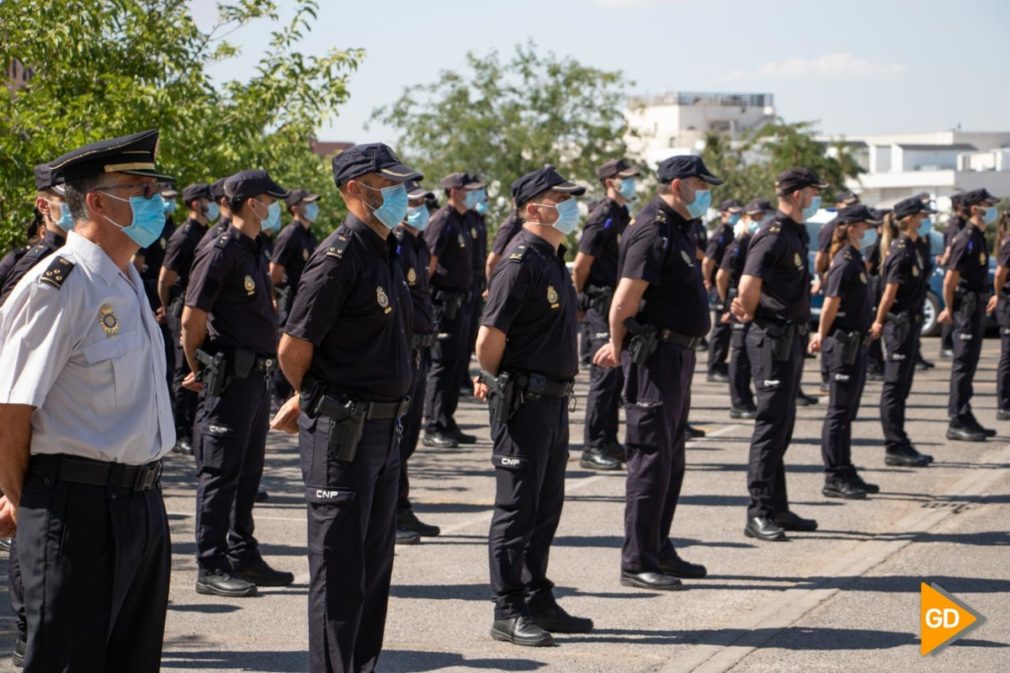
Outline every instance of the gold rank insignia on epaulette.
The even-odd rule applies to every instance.
[[[658,210],[655,215],[654,221],[659,222],[666,222],[666,215],[662,210]]]
[[[769,233],[776,234],[780,232],[781,230],[781,225],[779,224],[773,224],[768,227],[768,229]]]
[[[522,260],[527,252],[528,250],[528,245],[522,244],[516,247],[513,252],[509,255],[508,260]]]
[[[228,233],[225,233],[218,238],[215,242],[215,247],[219,249],[224,249],[227,245],[230,237]]]
[[[60,290],[66,279],[75,268],[75,264],[71,262],[63,256],[57,256],[51,263],[39,279],[39,282],[49,285]]]
[[[338,234],[335,244],[329,247],[324,256],[337,260],[341,260],[344,252],[350,242],[350,237],[345,234]]]

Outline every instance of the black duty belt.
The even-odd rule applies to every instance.
[[[399,418],[405,414],[409,406],[409,400],[404,400],[397,402],[370,402],[358,401],[354,402],[355,408],[363,410],[365,419],[385,420]],[[347,413],[346,402],[342,402],[338,399],[328,395],[321,397],[315,409],[315,413],[325,415],[334,418],[343,418]]]
[[[571,395],[574,389],[574,381],[570,379],[559,379],[536,373],[513,373],[514,378],[517,384],[527,399],[535,399],[539,397],[565,398]]]
[[[431,348],[437,341],[437,333],[430,333],[424,334],[414,333],[412,336],[411,346],[413,350],[428,348]]]
[[[74,483],[101,487],[128,488],[134,491],[146,491],[158,486],[163,467],[161,461],[156,461],[139,466],[103,461],[68,455],[37,455],[32,457],[29,466],[29,473],[39,477]]]
[[[657,337],[661,342],[670,343],[689,349],[695,349],[701,341],[701,337],[691,337],[666,328],[658,328],[656,332]]]
[[[850,338],[854,335],[859,339],[859,343],[863,345],[867,344],[869,341],[869,335],[863,330],[854,329],[850,330],[845,328],[836,326],[832,328],[828,336],[832,338],[836,338],[841,337],[846,340]]]
[[[801,336],[805,336],[810,332],[810,328],[808,324],[800,323],[795,323],[768,319],[763,317],[757,317],[754,321],[761,329],[766,330],[771,326],[784,330],[791,331],[795,334]]]
[[[258,356],[255,360],[252,370],[253,373],[269,375],[278,369],[278,359],[274,356],[262,357]]]

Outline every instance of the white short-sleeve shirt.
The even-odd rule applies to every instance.
[[[124,274],[100,247],[71,231],[65,246],[43,260],[23,277],[0,309],[0,403],[33,405],[31,454],[66,454],[136,466],[158,459],[170,450],[176,439],[167,383],[163,340],[143,290],[142,280],[131,263]]]

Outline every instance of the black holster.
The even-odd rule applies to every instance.
[[[657,349],[659,340],[656,327],[651,325],[644,325],[640,323],[633,317],[629,317],[624,322],[624,326],[627,332],[632,335],[628,343],[627,349],[633,363],[643,366]]]
[[[979,294],[973,292],[959,292],[957,295],[957,310],[964,318],[968,319],[974,315],[978,307]]]
[[[230,382],[230,376],[228,370],[226,353],[221,352],[212,354],[199,348],[196,352],[196,359],[201,365],[199,380],[203,385],[205,394],[213,396],[221,396]]]
[[[310,417],[331,419],[333,423],[327,446],[328,453],[336,460],[346,462],[354,462],[362,435],[367,413],[367,405],[325,394],[321,386],[317,385],[302,393],[302,400]]]
[[[184,296],[180,294],[171,301],[168,307],[168,311],[169,315],[176,319],[180,318],[183,310],[184,302]]]
[[[441,306],[442,316],[448,320],[454,320],[462,306],[465,296],[465,292],[451,292],[437,291],[434,296],[434,300]]]
[[[863,335],[857,331],[848,332],[843,330],[836,330],[833,336],[839,347],[839,357],[842,364],[849,366],[853,365],[855,361],[863,342]]]
[[[488,372],[481,370],[481,380],[489,388],[488,401],[491,421],[505,424],[512,418],[522,403],[522,396],[516,381],[509,372],[504,372],[496,377]]]
[[[588,285],[583,292],[584,299],[580,302],[583,309],[591,309],[603,316],[608,316],[614,292],[613,287]]]
[[[897,314],[887,313],[887,322],[894,325],[893,329],[894,339],[900,344],[905,342],[908,337],[911,326],[911,322],[908,311]]]
[[[769,346],[771,356],[774,361],[787,361],[791,358],[793,340],[795,337],[796,331],[787,325],[780,325],[772,323],[766,323],[763,327]]]

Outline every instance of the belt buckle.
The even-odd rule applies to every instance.
[[[133,486],[133,491],[144,491],[153,488],[157,483],[161,476],[163,467],[162,463],[160,461],[142,466],[138,469]]]

